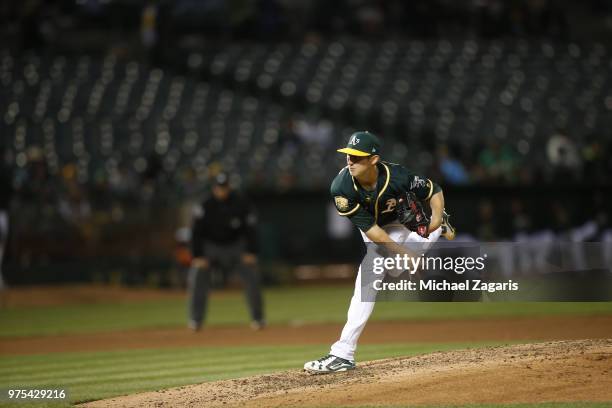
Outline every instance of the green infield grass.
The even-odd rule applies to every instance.
[[[0,336],[24,336],[98,332],[148,328],[184,327],[186,320],[186,298],[175,299],[151,300],[137,302],[107,303],[36,307],[10,307],[0,309]],[[493,317],[497,318],[517,316],[569,315],[612,314],[612,302],[557,302],[553,303],[545,302],[513,303],[490,302],[428,303],[412,302],[378,302],[372,320],[393,320],[468,319]],[[268,324],[339,323],[344,322],[352,291],[352,286],[273,288],[265,291],[265,300]],[[246,324],[248,315],[241,291],[218,294],[211,297],[207,324],[212,325]]]

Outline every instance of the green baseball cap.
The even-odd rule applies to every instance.
[[[381,144],[379,138],[372,133],[365,131],[360,131],[352,134],[345,148],[337,149],[338,152],[356,156],[361,156],[363,157],[373,155],[380,155],[380,146]]]

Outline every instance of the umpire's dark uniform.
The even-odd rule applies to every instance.
[[[245,199],[230,189],[226,174],[220,174],[215,178],[211,197],[204,201],[200,213],[196,215],[192,230],[192,250],[194,258],[189,274],[188,284],[189,288],[189,327],[195,330],[200,328],[205,317],[210,281],[210,268],[220,268],[225,272],[238,268],[245,285],[246,294],[251,316],[253,329],[263,328],[264,321],[261,291],[255,256],[257,251],[256,232],[256,217],[254,211]]]

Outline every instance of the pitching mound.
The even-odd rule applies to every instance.
[[[182,387],[155,392],[150,392],[88,403],[87,407],[106,407],[127,406],[132,407],[219,406],[262,407],[364,405],[413,405],[481,403],[526,403],[582,401],[612,401],[612,388],[609,383],[612,376],[612,339],[551,342],[434,353],[426,355],[359,363],[357,369],[351,372],[326,375],[310,375],[298,370]]]

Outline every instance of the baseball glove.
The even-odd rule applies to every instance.
[[[401,196],[400,196],[396,210],[399,222],[407,228],[425,238],[429,236],[428,228],[430,220],[425,212],[422,204],[413,192],[407,192]]]

